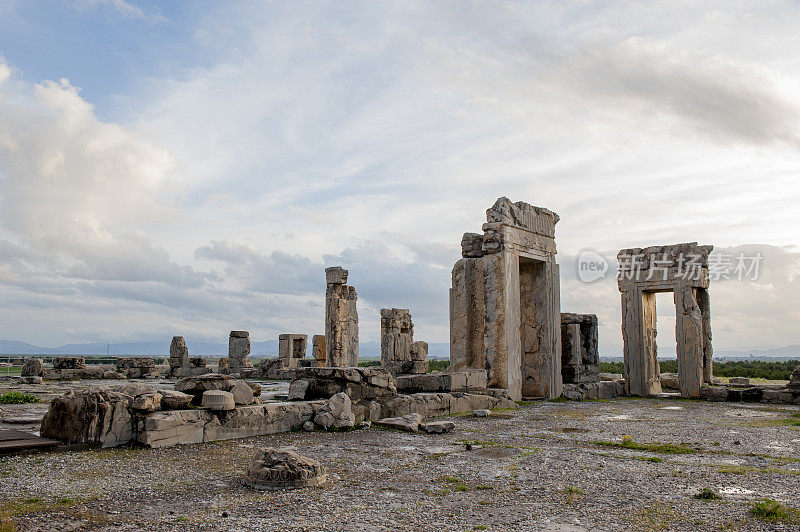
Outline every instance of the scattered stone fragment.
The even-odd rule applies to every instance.
[[[159,392],[162,396],[161,403],[162,410],[179,410],[188,409],[193,397],[192,395],[187,394],[173,390],[163,390]]]
[[[270,448],[258,452],[245,475],[245,482],[251,487],[258,490],[268,490],[291,489],[322,485],[326,480],[325,468],[317,461],[297,454],[291,451],[286,451]]]
[[[236,406],[233,394],[229,392],[220,390],[210,390],[203,393],[202,398],[202,406],[210,410],[221,411],[234,410]]]
[[[797,366],[793,371],[791,375],[790,380],[787,387],[792,388],[800,388],[800,366]]]
[[[174,389],[181,392],[193,395],[195,399],[194,402],[199,403],[204,392],[210,390],[218,390],[229,391],[234,385],[229,375],[210,373],[205,375],[189,377],[182,379],[176,383]]]
[[[304,400],[306,395],[309,384],[308,380],[304,379],[296,379],[290,383],[289,391],[287,398],[290,401]]]
[[[331,397],[328,401],[316,414],[314,418],[314,423],[327,430],[347,429],[355,426],[355,417],[352,411],[352,405],[350,397],[347,394],[340,392]]]
[[[145,412],[153,412],[161,409],[162,395],[159,393],[145,393],[134,397],[131,407],[135,410]]]
[[[34,358],[29,358],[24,362],[21,372],[21,376],[24,377],[38,376],[42,376],[43,372],[44,366],[42,359]]]
[[[236,382],[230,391],[234,398],[235,404],[240,405],[250,405],[253,401],[254,397],[252,388],[244,381],[241,380]]]
[[[409,432],[418,432],[419,430],[422,419],[421,415],[417,413],[413,413],[402,416],[391,418],[386,418],[382,419],[377,422],[381,425]]]
[[[451,421],[432,421],[419,424],[419,428],[425,432],[435,434],[448,433],[455,429],[455,423]]]
[[[478,417],[486,417],[490,415],[491,411],[487,409],[480,409],[478,410],[474,410],[473,412],[473,416]]]
[[[303,423],[303,429],[308,432],[312,432],[314,429],[314,423],[310,421],[307,421]]]
[[[23,376],[17,381],[21,384],[42,384],[43,380],[41,376]]]
[[[369,421],[363,421],[359,423],[358,428],[361,429],[367,429],[371,428],[372,423]]]
[[[41,436],[76,443],[83,443],[99,445],[103,447],[113,447],[127,443],[133,440],[132,420],[128,407],[129,396],[114,392],[103,386],[88,390],[78,391],[70,391],[63,396],[54,398],[41,423]]]

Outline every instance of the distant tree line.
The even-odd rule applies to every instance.
[[[715,361],[713,365],[713,372],[715,377],[739,377],[758,378],[768,380],[788,380],[794,368],[800,365],[800,360],[773,361],[743,360],[741,361]],[[623,373],[623,361],[612,362],[600,361],[600,371],[607,373]],[[662,373],[677,373],[677,360],[664,360],[659,362]]]

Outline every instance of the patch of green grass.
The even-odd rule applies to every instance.
[[[0,394],[0,404],[16,404],[35,403],[39,402],[39,398],[34,395],[25,393],[18,392],[17,391]]]
[[[476,530],[486,530],[489,528],[488,525],[478,525],[473,529]]]
[[[581,494],[579,495],[585,494],[585,491],[579,487],[567,486],[563,491],[568,494]]]
[[[12,500],[4,502],[0,505],[0,522],[10,522],[10,518],[17,516],[55,512],[68,510],[77,504],[77,501],[66,498],[62,498],[49,502],[37,497],[32,497],[19,500]]]
[[[710,488],[703,488],[702,490],[693,496],[693,498],[701,500],[718,500],[723,499],[717,492]]]
[[[662,453],[665,454],[694,454],[699,452],[697,449],[683,445],[679,445],[667,443],[638,443],[629,438],[624,438],[619,442],[607,441],[599,440],[591,441],[592,444],[602,446],[623,448],[633,450]]]
[[[757,503],[749,510],[749,514],[756,519],[773,524],[782,523],[794,523],[800,521],[800,512],[794,508],[786,506],[772,499],[767,499]]]

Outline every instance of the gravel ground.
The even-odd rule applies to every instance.
[[[444,435],[411,434],[373,428],[342,433],[300,432],[154,450],[138,448],[60,452],[0,458],[0,517],[13,520],[20,530],[501,530],[800,530],[800,524],[767,524],[751,518],[748,512],[755,502],[768,497],[800,508],[800,428],[785,422],[799,407],[711,403],[673,399],[619,399],[607,401],[530,403],[515,411],[494,412],[490,417],[455,416],[456,432]],[[325,486],[282,492],[254,492],[245,486],[241,477],[256,450],[264,446],[287,448],[321,461],[329,473]],[[653,447],[646,451],[610,445],[626,438],[636,443],[675,444],[677,449]],[[722,500],[697,500],[691,496],[706,487],[721,493]]]

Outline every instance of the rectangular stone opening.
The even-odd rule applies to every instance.
[[[294,358],[303,358],[304,356],[303,341],[300,339],[292,339],[292,354]]]
[[[542,340],[542,327],[543,317],[538,313],[546,306],[542,303],[547,299],[547,287],[545,269],[546,262],[520,256],[519,265],[520,338],[523,386],[523,395],[533,397],[547,397],[549,393],[549,384],[544,377],[547,373],[550,353],[545,351]]]

